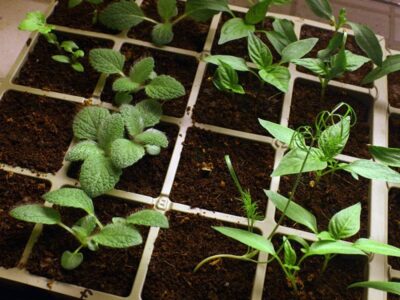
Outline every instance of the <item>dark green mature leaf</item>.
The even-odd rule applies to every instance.
[[[397,172],[384,165],[370,160],[361,159],[353,162],[345,166],[343,169],[351,173],[354,173],[366,178],[376,180],[381,180],[393,183],[400,183],[400,174]]]
[[[260,1],[249,8],[249,9],[245,16],[245,20],[246,24],[249,24],[254,25],[263,21],[266,16],[267,11],[270,3],[270,1]]]
[[[143,241],[141,236],[138,230],[132,226],[127,224],[119,223],[114,224],[109,224],[104,227],[99,233],[93,236],[93,240],[99,244],[105,246],[113,248],[125,248],[135,246],[141,244]]]
[[[352,244],[342,241],[338,240],[340,241],[319,241],[315,242],[311,245],[307,254],[307,256],[316,255],[338,254],[355,255],[366,255],[364,252],[357,248],[352,245]]]
[[[109,49],[92,49],[89,54],[89,61],[93,68],[99,72],[107,74],[118,74],[124,71],[123,70],[125,60],[125,56],[115,50]]]
[[[326,128],[320,135],[318,139],[318,143],[319,149],[321,149],[327,159],[330,159],[341,153],[346,145],[350,135],[350,131],[351,123],[350,117],[346,117],[337,123]]]
[[[169,228],[169,223],[167,217],[163,214],[157,211],[153,210],[141,210],[141,211],[134,213],[127,217],[126,221],[131,224],[138,225],[157,227],[164,228]]]
[[[300,59],[297,59],[290,61],[295,64],[306,68],[319,76],[325,76],[327,73],[326,69],[325,64],[321,59],[315,58],[304,58]]]
[[[174,39],[173,27],[171,23],[159,23],[153,27],[151,34],[153,43],[160,46],[168,44]]]
[[[228,4],[228,0],[187,0],[185,9],[185,13],[195,20],[198,21],[206,21],[219,12],[226,12],[231,13]]]
[[[124,104],[128,104],[133,100],[133,96],[128,92],[116,92],[114,98],[114,100],[117,106],[123,105]]]
[[[390,293],[398,295],[400,295],[400,282],[395,282],[375,281],[363,281],[365,282],[360,282],[351,284],[348,288],[353,288],[357,287],[364,288],[371,288],[381,290]]]
[[[117,167],[122,169],[131,166],[141,159],[145,154],[145,150],[143,146],[126,139],[121,138],[114,141],[111,145],[111,152],[110,156],[113,164]]]
[[[246,61],[242,58],[237,57],[228,55],[209,55],[202,59],[206,62],[214,64],[220,66],[222,62],[229,65],[231,67],[235,70],[240,71],[249,71],[249,67],[247,66]]]
[[[361,83],[366,84],[373,82],[373,81],[378,79],[389,74],[400,70],[400,54],[396,54],[398,55],[392,55],[387,57],[383,62],[381,67],[378,67],[374,69],[369,73],[368,73]]]
[[[280,19],[276,18],[273,23],[273,27],[275,32],[279,33],[282,36],[287,40],[287,45],[295,42],[298,40],[294,30],[294,23],[291,21],[284,19]]]
[[[144,19],[144,13],[134,0],[123,0],[121,1],[112,3],[105,8],[99,15],[99,21],[106,26],[112,29],[120,30],[129,29],[141,23]]]
[[[400,249],[394,246],[386,244],[376,241],[364,238],[359,238],[354,244],[355,247],[365,252],[379,254],[389,256],[400,257]]]
[[[178,81],[174,78],[170,76],[166,75],[160,75],[153,79],[150,83],[146,85],[145,89],[146,95],[154,99],[165,100],[169,100],[177,98],[184,96],[186,92],[184,86]]]
[[[216,226],[211,227],[222,234],[240,242],[257,250],[265,252],[272,255],[276,255],[273,245],[271,241],[258,234],[250,232],[249,231],[236,228]]]
[[[223,24],[225,25],[223,25],[218,43],[220,45],[230,41],[235,40],[242,38],[247,37],[249,33],[251,33],[255,32],[255,27],[254,25],[246,24],[243,19],[239,18],[233,18]]]
[[[268,47],[262,41],[262,40],[252,33],[249,33],[248,38],[248,51],[251,61],[256,64],[259,69],[267,68],[268,67],[272,64],[272,59],[273,61],[272,55]]]
[[[346,70],[347,64],[347,60],[344,46],[343,46],[336,55],[332,56],[330,60],[331,60],[331,69],[329,69],[326,77],[327,77],[328,80],[334,79],[333,78],[341,76]]]
[[[72,270],[76,268],[82,263],[83,259],[84,258],[82,253],[78,252],[79,253],[73,253],[69,251],[64,251],[61,257],[61,265],[64,269],[68,270]]]
[[[73,131],[76,138],[84,140],[85,139],[93,140],[93,141],[97,140],[97,135],[98,129],[103,121],[111,115],[108,110],[104,108],[92,106],[90,107],[86,107],[79,111],[75,116],[73,123]]]
[[[318,233],[317,223],[316,218],[312,213],[303,208],[303,207],[292,201],[291,201],[286,211],[286,216],[295,222],[303,225],[310,229],[313,233]],[[279,211],[283,212],[289,200],[289,199],[277,193],[270,190],[264,190],[266,195],[274,204]]]
[[[150,78],[151,75],[154,70],[155,64],[154,59],[151,57],[147,57],[142,59],[136,63],[134,65],[131,69],[129,75],[130,79],[134,82],[141,84],[143,83]]]
[[[330,5],[328,0],[306,0],[306,1],[310,8],[316,16],[329,20],[329,21],[333,19],[334,17],[332,13],[332,9]]]
[[[213,82],[214,84],[217,88],[218,89],[222,91],[231,91],[235,93],[242,94],[246,93],[245,92],[243,88],[239,83],[239,80],[237,72],[229,65],[222,62],[220,62],[220,66],[217,69],[214,75]]]
[[[318,41],[318,39],[316,38],[306,38],[308,39],[299,40],[292,43],[285,47],[282,51],[282,57],[281,62],[284,63],[289,62],[296,59],[300,59],[301,58],[312,50]]]
[[[60,206],[78,208],[83,210],[89,214],[94,214],[94,208],[92,200],[88,196],[83,190],[75,188],[62,188],[57,190],[53,191],[47,193],[42,196],[46,201]]]
[[[373,157],[374,159],[387,166],[400,167],[400,148],[390,148],[370,145],[369,147],[369,151]]]
[[[83,0],[69,0],[68,3],[68,8],[72,8],[77,6],[83,2]]]
[[[157,3],[157,11],[164,21],[168,21],[173,17],[175,17],[178,13],[177,4],[176,0],[158,0]]]
[[[350,237],[356,234],[360,229],[361,205],[361,203],[356,203],[358,204],[353,205],[338,212],[333,216],[329,222],[329,233],[336,239],[342,239]]]
[[[11,216],[16,219],[27,222],[43,224],[52,225],[57,224],[61,222],[61,217],[58,211],[54,209],[49,207],[45,207],[39,204],[28,204],[30,205],[25,205],[17,207],[11,210],[10,213]]]
[[[358,45],[377,66],[382,66],[383,54],[382,49],[378,40],[376,36],[372,30],[368,26],[350,22],[348,22],[352,28],[354,32],[355,38]]]
[[[270,66],[259,71],[259,74],[263,81],[264,81],[272,85],[281,91],[285,93],[288,92],[290,78],[290,74],[289,70],[285,67],[281,66]]]

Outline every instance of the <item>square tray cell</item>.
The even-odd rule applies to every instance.
[[[388,218],[389,222],[388,227],[388,243],[397,247],[400,247],[400,189],[391,189],[389,195],[389,214]],[[391,266],[396,270],[400,270],[400,258],[396,257],[388,257],[388,261]]]
[[[395,72],[388,75],[388,90],[389,102],[391,106],[398,108],[400,108],[400,71],[396,72]]]

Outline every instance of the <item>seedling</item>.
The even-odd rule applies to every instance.
[[[400,54],[396,54],[398,55],[390,55],[383,61],[382,65],[377,67],[371,71],[371,72],[366,75],[362,82],[364,84],[368,84],[391,73],[395,72],[400,71]]]
[[[74,135],[79,141],[67,154],[65,159],[69,161],[83,161],[80,172],[79,181],[84,191],[93,198],[113,189],[118,182],[124,168],[131,166],[141,159],[146,153],[150,155],[158,155],[162,149],[168,147],[168,139],[164,133],[151,127],[159,123],[161,116],[161,106],[156,100],[145,100],[135,105],[121,105],[120,112],[111,114],[107,109],[99,107],[87,107],[81,110],[75,117],[73,124]]]
[[[64,229],[76,238],[80,245],[72,252],[68,250],[63,252],[61,259],[61,265],[64,269],[71,270],[75,269],[82,263],[84,256],[80,249],[87,248],[92,251],[96,251],[102,246],[113,248],[126,248],[135,246],[141,244],[143,240],[137,226],[150,226],[164,228],[168,228],[169,224],[168,219],[162,214],[154,210],[142,210],[125,217],[116,217],[112,218],[112,223],[105,225],[97,218],[92,200],[84,191],[76,188],[61,188],[61,189],[47,193],[42,197],[49,203],[59,206],[80,209],[86,212],[86,216],[79,219],[71,228],[62,222],[62,217],[59,210],[39,204],[33,204],[18,206],[10,211],[10,215],[19,220],[32,223],[51,225],[57,225]]]
[[[150,57],[141,59],[132,66],[128,76],[124,72],[125,56],[117,51],[109,49],[92,49],[89,54],[89,60],[94,69],[105,74],[114,74],[120,77],[113,82],[112,88],[116,92],[115,101],[119,105],[131,102],[133,98],[131,94],[136,93],[143,89],[149,98],[165,101],[181,97],[185,95],[185,89],[183,85],[171,76],[165,75],[157,75],[154,70],[155,64],[154,59]]]
[[[99,18],[100,22],[111,29],[120,30],[129,29],[136,26],[145,21],[154,24],[153,29],[151,34],[153,42],[157,45],[163,45],[168,44],[173,40],[174,36],[173,27],[178,23],[187,18],[193,19],[196,21],[207,21],[214,15],[219,12],[227,12],[232,14],[228,6],[228,0],[187,0],[185,4],[185,9],[184,13],[178,16],[177,0],[157,0],[157,9],[161,22],[157,20],[150,18],[144,14],[143,10],[136,4],[134,0],[122,0],[111,4],[99,14]]]
[[[52,56],[52,59],[58,62],[63,63],[69,64],[75,71],[80,72],[84,72],[84,67],[79,61],[80,58],[84,57],[85,54],[83,50],[79,49],[79,46],[75,42],[70,40],[59,42],[56,34],[52,32],[55,27],[46,23],[45,16],[40,11],[36,11],[27,13],[25,19],[20,23],[18,28],[21,30],[33,32],[38,32],[51,44],[55,46],[60,54]]]
[[[265,82],[272,85],[284,93],[288,92],[290,76],[290,72],[285,64],[302,57],[310,51],[318,41],[316,38],[312,38],[301,40],[297,40],[284,47],[281,52],[282,54],[281,60],[277,63],[273,63],[273,58],[270,50],[267,45],[262,42],[262,40],[252,33],[248,34],[248,50],[251,61],[255,64],[257,72],[247,66],[245,61],[241,58],[227,55],[212,55],[204,58],[204,61],[218,65],[213,81],[215,86],[220,90],[241,94],[245,93],[243,86],[239,82],[237,71],[250,72],[256,76],[262,84]]]
[[[93,8],[93,13],[92,22],[93,24],[97,23],[98,17],[98,11],[97,6],[102,3],[103,3],[103,0],[69,0],[68,3],[68,8],[73,8],[83,3],[84,2],[89,3]]]

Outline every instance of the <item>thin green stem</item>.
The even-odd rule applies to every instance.
[[[246,253],[246,255],[242,255],[222,254],[217,254],[219,255],[214,255],[206,258],[203,260],[198,264],[196,266],[194,269],[194,272],[196,272],[204,265],[214,260],[220,259],[222,258],[226,258],[238,260],[253,262],[257,263],[259,262],[248,257]]]
[[[158,24],[160,23],[155,20],[147,17],[142,16],[144,17],[140,17],[144,20],[150,22],[154,24]]]
[[[174,25],[186,18],[188,15],[189,14],[185,13],[181,15],[172,22],[172,25]]]
[[[82,244],[72,253],[74,254],[78,253],[84,246]]]
[[[320,100],[322,103],[325,99],[326,92],[329,81],[327,78],[321,78],[321,89]]]
[[[279,257],[280,256],[276,256],[276,259],[279,264],[281,267],[281,268],[285,274],[286,278],[290,281],[293,288],[296,294],[298,293],[298,290],[294,274],[292,274],[289,272],[287,270],[282,261]]]
[[[75,236],[75,234],[71,228],[61,222],[59,223],[58,224],[58,225],[70,233]]]
[[[92,215],[95,219],[96,224],[97,224],[100,229],[103,229],[104,226],[103,225],[97,217],[93,214]]]

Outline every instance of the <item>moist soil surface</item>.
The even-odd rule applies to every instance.
[[[309,57],[316,58],[318,51],[324,49],[328,46],[329,42],[332,37],[334,32],[329,30],[322,29],[307,25],[303,25],[301,29],[301,39],[311,38],[315,38],[315,37],[319,39],[315,47],[304,57]],[[357,70],[353,72],[348,72],[339,78],[335,78],[334,80],[350,84],[361,85],[362,79],[373,69],[373,64],[370,62],[365,64]],[[366,55],[357,44],[353,35],[348,35],[346,45],[346,49],[350,51],[355,54],[359,55],[366,56]],[[302,67],[296,67],[302,72],[311,74],[313,73]],[[365,87],[372,87],[372,84],[370,84]]]
[[[155,70],[157,74],[162,75],[162,74],[169,75],[181,82],[185,88],[186,92],[185,96],[165,102],[163,106],[163,112],[164,114],[176,117],[183,117],[196,73],[198,64],[197,60],[193,57],[142,47],[128,44],[124,44],[121,51],[126,57],[125,72],[128,73],[132,65],[139,60],[146,57],[153,57],[155,61]],[[113,101],[115,93],[112,89],[112,83],[118,77],[114,76],[110,76],[107,80],[101,96],[101,100],[107,102],[116,104]],[[133,102],[138,102],[147,98],[148,98],[143,91],[133,95]]]
[[[389,147],[398,148],[400,148],[400,116],[398,115],[390,115],[389,120]]]
[[[262,189],[269,189],[270,179],[269,175],[272,171],[275,153],[272,147],[268,145],[218,134],[196,128],[189,128],[177,173],[170,197],[172,201],[210,210],[243,216],[242,202],[238,199],[239,194],[232,181],[224,159],[224,155],[229,155],[239,179],[244,189],[250,190],[253,201],[258,201],[259,211],[263,216],[266,209],[267,200]]]
[[[62,253],[67,250],[72,251],[76,249],[79,245],[73,236],[67,234],[65,230],[57,226],[45,226],[42,233],[34,247],[31,255],[27,264],[27,269],[30,273],[48,278],[54,280],[74,284],[87,288],[101,291],[121,296],[128,296],[131,291],[132,286],[141,257],[148,230],[144,227],[139,228],[144,241],[142,245],[133,247],[126,249],[116,249],[101,247],[98,251],[94,252],[87,249],[81,250],[84,256],[84,260],[78,268],[73,270],[66,270],[61,267],[60,261]],[[103,224],[109,224],[113,217],[125,217],[136,211],[145,207],[142,205],[106,196],[102,196],[94,199],[94,204],[97,216]],[[84,215],[81,210],[68,208],[58,208],[61,214],[63,223],[69,226],[71,226]]]
[[[397,247],[400,247],[400,189],[391,189],[389,195],[389,228],[388,243]],[[388,259],[390,265],[396,270],[400,270],[400,258],[392,257],[389,256]]]
[[[160,154],[156,156],[147,155],[131,167],[124,169],[121,177],[116,187],[118,189],[150,196],[153,197],[157,197],[160,195],[175,144],[179,128],[175,125],[165,123],[161,123],[154,127],[164,132],[165,132],[169,140],[169,145],[167,149],[162,149]],[[68,176],[77,180],[81,164],[81,163],[73,162],[68,171]]]
[[[292,99],[291,110],[289,120],[289,127],[296,129],[306,124],[314,126],[315,119],[320,112],[326,110],[331,111],[339,103],[344,102],[350,105],[354,109],[357,119],[356,125],[351,128],[350,137],[343,153],[349,155],[357,157],[366,158],[370,157],[367,146],[370,142],[370,120],[372,113],[372,98],[367,95],[329,86],[326,92],[325,100],[321,101],[320,96],[321,91],[320,84],[302,79],[296,79]],[[345,112],[342,109],[341,113]]]
[[[79,59],[85,70],[84,72],[78,72],[72,69],[70,65],[54,61],[51,57],[54,55],[65,54],[59,52],[55,45],[49,44],[43,36],[39,36],[39,40],[29,55],[27,60],[22,67],[19,74],[15,79],[15,83],[45,90],[70,94],[89,98],[92,94],[100,76],[100,74],[91,67],[88,59],[90,50],[96,48],[109,48],[114,44],[110,41],[86,37],[59,32],[55,32],[58,38],[59,42],[70,40],[74,41],[85,53],[85,57]]]
[[[197,273],[193,272],[194,267],[206,257],[217,254],[226,253],[240,255],[246,253],[246,246],[227,238],[213,230],[210,226],[234,226],[230,224],[208,219],[195,215],[176,213],[169,213],[170,229],[161,231],[156,241],[143,292],[142,298],[148,300],[155,300],[162,299],[166,300],[185,299],[201,300],[230,299],[250,299],[253,282],[255,276],[256,264],[234,260],[222,260],[203,266]]]
[[[16,267],[22,255],[23,251],[30,236],[33,226],[32,224],[18,221],[9,215],[9,211],[18,205],[28,204],[42,202],[41,196],[50,189],[50,183],[46,181],[20,175],[10,172],[0,171],[0,252],[1,250],[0,266],[6,268]]]
[[[204,46],[210,26],[211,21],[205,22],[197,22],[189,18],[186,18],[179,22],[173,27],[174,35],[174,40],[167,46],[174,46],[172,47],[182,48],[199,52],[203,51]],[[129,31],[128,36],[137,39],[152,42],[151,35],[154,24],[145,21],[140,24]],[[141,7],[147,17],[152,18],[158,22],[162,22],[157,12],[157,0],[144,0]],[[178,1],[178,17],[183,14],[185,7],[184,2]]]
[[[396,72],[395,72],[388,75],[388,91],[389,101],[390,105],[391,105],[397,108],[400,108],[400,71]]]
[[[103,3],[97,5],[93,5],[87,2],[89,1],[84,1],[79,5],[72,8],[68,8],[68,4],[69,0],[58,0],[58,2],[52,13],[47,20],[48,23],[58,25],[79,29],[90,31],[101,32],[111,34],[117,33],[119,32],[110,29],[98,22],[93,23],[93,18],[96,16],[95,11],[96,9],[100,12],[109,4],[113,2],[118,2],[115,0],[103,0]]]
[[[193,117],[196,122],[205,123],[227,128],[265,135],[268,134],[266,130],[262,128],[258,121],[258,117],[264,119],[274,122],[279,123],[283,104],[283,98],[284,94],[275,88],[268,84],[262,85],[254,75],[249,72],[239,74],[240,82],[244,88],[247,94],[241,95],[219,91],[213,84],[213,77],[216,67],[209,64],[206,71],[195,107]]]
[[[64,156],[73,137],[72,130],[72,121],[76,111],[76,105],[68,102],[14,91],[8,91],[3,97],[0,103],[0,162],[15,166],[27,168],[43,172],[55,172],[61,168]]]
[[[368,237],[368,223],[369,219],[368,215],[369,207],[369,180],[362,178],[356,180],[348,173],[344,171],[339,171],[329,175],[323,176],[315,186],[311,187],[310,181],[316,183],[315,179],[311,174],[307,173],[303,174],[301,181],[296,192],[294,201],[308,210],[313,213],[316,217],[319,231],[327,230],[329,221],[333,215],[341,210],[357,203],[361,202],[362,206],[361,219],[361,228],[358,234],[349,239],[354,240],[360,237]],[[288,198],[297,176],[281,176],[279,192],[284,196]],[[306,227],[293,222],[285,217],[284,225],[309,231]],[[281,214],[278,212],[276,218],[277,221]]]

